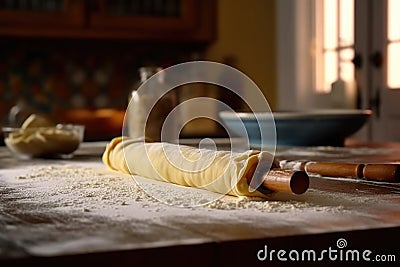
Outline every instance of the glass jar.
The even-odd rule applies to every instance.
[[[160,67],[139,67],[140,82],[135,85],[130,96],[128,108],[128,131],[129,137],[137,139],[145,139],[149,141],[159,142],[160,141],[171,141],[179,136],[174,136],[175,130],[175,120],[168,120],[168,124],[164,127],[161,139],[161,131],[168,115],[176,106],[178,101],[176,92],[173,90],[163,93],[169,89],[164,73]],[[159,73],[151,79],[150,79],[155,73]]]
[[[23,123],[31,114],[38,113],[30,104],[26,97],[22,97],[20,98],[19,98],[15,105],[11,108],[8,114],[8,125],[14,127],[20,127]]]

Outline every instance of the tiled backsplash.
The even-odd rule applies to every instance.
[[[2,38],[0,42],[0,118],[3,123],[7,123],[7,115],[11,107],[15,105],[19,99],[25,99],[33,109],[46,113],[52,113],[56,111],[74,108],[117,108],[122,109],[126,107],[128,97],[128,93],[138,76],[138,68],[144,65],[155,64],[165,66],[188,60],[193,52],[199,49],[190,45],[136,43],[102,41],[92,40],[88,41],[78,40],[58,40],[6,39]]]

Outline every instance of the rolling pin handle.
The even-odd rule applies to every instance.
[[[368,180],[382,181],[391,182],[399,182],[400,180],[400,165],[396,164],[366,164],[363,170],[363,177]]]
[[[252,165],[249,170],[245,176],[248,184],[251,185],[252,179],[257,179],[261,184],[256,190],[264,194],[269,194],[275,192],[284,192],[297,194],[301,194],[305,193],[308,189],[309,185],[309,178],[308,174],[304,171],[300,170],[292,170],[277,168],[273,168],[268,171],[262,173],[256,172],[256,165]]]
[[[285,170],[277,168],[272,168],[263,178],[263,186],[270,190],[277,192],[287,192],[297,194],[303,194],[308,190],[309,186],[309,177],[306,172],[302,171]]]

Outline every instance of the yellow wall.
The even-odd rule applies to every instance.
[[[263,92],[273,110],[276,106],[277,100],[276,86],[275,35],[275,0],[218,0],[217,39],[209,48],[206,52],[206,59],[219,62],[223,62],[225,57],[233,56],[236,60],[235,67],[251,78]]]

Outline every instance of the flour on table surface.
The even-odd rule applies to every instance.
[[[101,163],[70,164],[58,162],[50,165],[37,165],[24,168],[0,170],[0,199],[4,205],[0,206],[0,223],[5,226],[0,232],[2,236],[12,239],[34,255],[58,255],[66,253],[92,252],[113,249],[131,249],[137,247],[171,244],[184,244],[210,242],[238,239],[271,237],[309,233],[318,233],[367,227],[376,227],[376,225],[392,226],[394,222],[381,220],[379,215],[358,212],[360,207],[367,209],[369,205],[364,205],[370,201],[376,208],[380,195],[370,197],[361,194],[356,196],[338,192],[323,192],[312,188],[303,195],[292,195],[281,193],[273,194],[267,200],[244,197],[223,196],[217,200],[199,207],[182,208],[161,203],[149,195],[137,185],[132,177],[114,172],[106,171]],[[149,180],[150,190],[170,196],[173,203],[176,192],[185,189],[180,187],[175,188]],[[197,192],[197,197],[202,197],[199,192],[186,187],[187,192]],[[363,223],[355,226],[354,221]]]
[[[49,166],[36,166],[24,171],[20,171],[14,176],[18,183],[25,186],[23,192],[32,201],[51,204],[58,209],[70,209],[88,212],[105,209],[121,209],[130,205],[143,207],[156,211],[164,210],[171,205],[185,206],[184,200],[189,207],[192,201],[201,202],[201,198],[204,197],[204,205],[197,208],[205,210],[252,210],[258,212],[281,213],[298,211],[312,211],[335,212],[344,208],[339,205],[320,205],[298,196],[287,196],[271,195],[269,200],[246,197],[221,196],[217,200],[207,203],[209,192],[203,190],[171,185],[142,178],[140,185],[144,185],[143,181],[147,180],[148,186],[143,190],[131,176],[108,171],[98,166],[88,167],[69,165],[51,165]],[[167,203],[160,203],[153,196],[162,195],[163,200]],[[152,196],[146,193],[150,192]]]
[[[155,201],[138,187],[129,177],[104,172],[101,168],[79,167],[70,165],[56,166],[49,166],[35,167],[26,173],[17,175],[16,178],[33,184],[30,189],[35,195],[37,200],[46,202],[51,199],[59,201],[57,205],[60,208],[70,207],[75,208],[82,208],[85,212],[105,205],[125,205],[130,201],[140,201],[144,199],[147,201]]]
[[[200,191],[189,188],[176,187],[138,177],[134,179],[130,176],[106,170],[100,159],[105,144],[96,147],[95,156],[91,144],[83,144],[73,159],[66,160],[43,160],[17,161],[4,149],[0,151],[0,234],[1,238],[11,240],[25,251],[37,256],[59,255],[127,249],[183,244],[193,244],[243,239],[296,235],[384,227],[398,226],[398,221],[387,218],[398,218],[400,199],[399,194],[384,194],[380,192],[398,192],[398,187],[386,184],[365,184],[361,181],[344,180],[345,186],[352,186],[354,190],[340,190],[336,187],[327,191],[318,186],[328,184],[343,185],[336,179],[319,178],[311,177],[311,188],[304,195],[294,195],[281,193],[271,194],[267,200],[242,197],[221,196],[217,200],[199,207],[179,208],[170,204],[175,203],[183,205],[182,198],[177,198],[176,192],[182,192],[185,188],[185,196],[192,197],[195,191],[198,198],[202,197]],[[166,203],[162,203],[150,196],[136,184],[135,179],[148,182],[147,191],[164,194]],[[325,147],[325,155],[334,156],[334,152]]]

